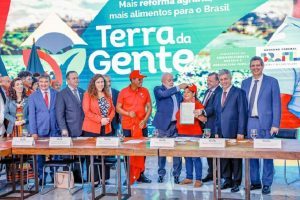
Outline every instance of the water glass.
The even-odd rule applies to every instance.
[[[258,133],[257,130],[258,129],[251,129],[250,132],[250,136],[253,140],[254,139],[256,138]]]
[[[204,129],[203,137],[206,138],[210,138],[211,134],[211,130],[209,128],[205,128],[207,129]]]
[[[159,136],[159,132],[158,129],[153,129],[152,133],[152,137],[158,137]]]
[[[123,130],[122,129],[118,129],[117,131],[117,135],[121,142],[122,141],[124,140]]]
[[[22,137],[27,137],[28,135],[28,130],[25,128],[23,128],[22,131]]]

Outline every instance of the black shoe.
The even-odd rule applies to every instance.
[[[43,185],[42,180],[43,179],[39,179],[39,186],[42,186]],[[44,179],[44,185],[46,185],[46,181]]]
[[[80,174],[78,177],[76,174],[76,177],[74,172],[74,183],[82,183],[82,180]]]
[[[140,179],[137,179],[138,182],[145,183],[151,183],[152,181],[143,174],[141,174],[139,178]]]
[[[203,179],[202,178],[202,182],[208,182],[213,180],[213,177],[212,177],[208,175]]]
[[[100,181],[94,181],[94,187],[98,187],[100,185]]]
[[[158,183],[163,183],[163,176],[159,176],[158,179]]]
[[[251,190],[255,190],[263,188],[262,187],[262,185],[260,184],[251,184],[250,189]]]
[[[54,184],[54,178],[51,177],[50,183]]]
[[[270,186],[263,186],[262,193],[262,194],[267,195],[265,194],[270,194],[271,193],[271,189]]]
[[[233,187],[232,183],[230,181],[226,181],[222,184],[221,185],[221,190]]]
[[[180,183],[179,178],[178,176],[174,176],[174,182],[175,184],[179,184]]]
[[[232,191],[234,193],[239,191],[239,185],[235,184],[234,185],[231,189],[231,193]]]

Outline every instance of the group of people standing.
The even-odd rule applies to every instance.
[[[257,138],[273,138],[278,133],[280,125],[281,111],[280,91],[278,81],[274,78],[263,74],[264,64],[263,60],[259,57],[255,56],[250,61],[250,69],[253,76],[243,80],[241,88],[232,85],[232,77],[230,71],[225,69],[221,70],[217,73],[213,72],[208,75],[207,82],[208,88],[201,103],[197,98],[197,87],[194,85],[188,85],[184,83],[174,87],[172,74],[166,73],[162,76],[162,85],[155,87],[154,94],[156,102],[157,110],[152,124],[157,128],[159,137],[175,137],[180,136],[197,137],[201,137],[202,133],[202,126],[199,124],[204,124],[204,127],[210,129],[212,138],[227,138],[241,140],[245,138],[249,138],[251,129],[256,129],[258,134]],[[180,182],[179,178],[182,166],[181,158],[173,157],[173,175],[175,184],[191,184],[194,182],[194,187],[201,187],[203,182],[212,181],[213,175],[212,168],[212,159],[207,157],[208,169],[208,174],[202,180],[202,164],[200,158],[185,158],[186,166],[186,178]],[[250,159],[251,190],[262,189],[262,194],[270,194],[274,173],[273,159],[263,159],[263,167],[262,178],[260,178],[260,167],[258,159]],[[242,159],[221,159],[221,175],[224,180],[221,186],[221,189],[231,188],[231,192],[238,192],[242,179]],[[179,116],[180,102],[195,102],[195,119],[194,124],[180,124]],[[166,161],[166,157],[158,157],[158,182],[163,183],[166,172],[165,167]],[[193,174],[194,168],[196,173],[195,182],[193,180]],[[184,90],[183,97],[180,90]]]
[[[110,76],[97,74],[90,80],[87,91],[79,88],[79,78],[77,72],[69,71],[66,75],[67,86],[59,92],[51,87],[50,75],[44,74],[38,77],[38,88],[35,92],[30,87],[28,81],[33,76],[28,72],[21,72],[19,78],[15,78],[9,85],[8,92],[0,91],[4,103],[0,102],[2,115],[0,119],[0,125],[5,118],[8,122],[6,129],[6,135],[20,136],[25,133],[35,138],[39,138],[55,136],[86,137],[115,136],[120,124],[124,137],[148,137],[147,123],[152,111],[152,103],[148,89],[142,86],[143,81],[146,76],[142,75],[139,70],[134,70],[129,74],[130,84],[119,92],[111,87]],[[208,88],[202,101],[197,98],[198,89],[196,85],[184,83],[174,86],[173,75],[169,73],[164,73],[161,80],[162,84],[154,88],[154,93],[157,110],[154,117],[153,125],[158,131],[158,137],[202,137],[203,126],[212,130],[212,137],[243,139],[249,135],[250,129],[258,129],[258,138],[271,138],[278,132],[281,114],[280,95],[278,83],[276,79],[263,74],[264,63],[260,57],[253,57],[250,62],[250,69],[253,75],[242,82],[242,88],[238,88],[232,85],[231,72],[226,69],[208,74],[207,83]],[[186,179],[180,180],[183,160],[179,157],[173,157],[173,175],[175,184],[193,184],[193,173],[195,169],[195,178],[194,187],[201,187],[203,182],[212,181],[212,160],[207,158],[209,168],[207,176],[202,180],[202,165],[201,158],[185,157]],[[222,169],[221,173],[224,180],[221,189],[231,188],[231,192],[237,192],[241,183],[242,175],[242,159],[222,159],[221,163]],[[251,159],[251,189],[261,189],[264,194],[269,194],[274,172],[273,160],[264,160],[262,183],[260,177],[259,163],[257,159]],[[135,181],[147,183],[152,181],[144,175],[146,157],[142,157],[132,162],[134,169],[131,184]],[[195,107],[193,124],[180,124],[180,106],[182,102],[193,102]],[[158,183],[164,182],[166,157],[158,157]],[[38,168],[40,183],[42,182],[42,168],[45,161],[45,156],[38,156]],[[96,172],[95,181],[99,177]]]

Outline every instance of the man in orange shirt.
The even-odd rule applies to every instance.
[[[142,75],[139,70],[133,70],[129,77],[131,82],[129,86],[121,90],[119,94],[117,103],[116,110],[122,117],[121,123],[122,125],[123,133],[125,137],[132,137],[136,138],[143,137],[148,137],[147,122],[149,117],[151,113],[152,107],[151,100],[149,92],[146,88],[142,87],[143,80],[146,76]],[[151,180],[147,178],[144,174],[144,162],[139,164],[139,174],[133,175],[133,179],[131,179],[131,184],[135,179],[139,182],[147,183],[151,183]],[[136,163],[132,161],[130,165],[134,164]]]

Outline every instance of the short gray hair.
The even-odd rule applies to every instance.
[[[219,71],[218,75],[219,77],[226,74],[227,75],[231,78],[232,78],[231,72],[230,71],[226,69],[223,69]]]

